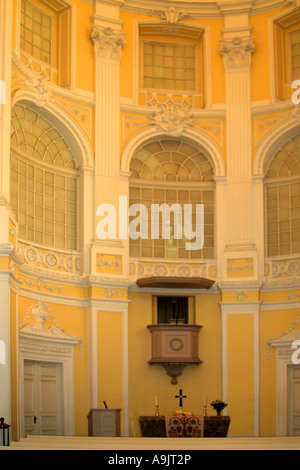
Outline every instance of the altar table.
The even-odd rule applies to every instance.
[[[189,419],[187,421],[178,419],[183,415],[162,416],[140,416],[139,421],[142,434],[143,437],[226,437],[227,435],[230,423],[230,416],[184,416]],[[169,422],[171,418],[173,422]]]

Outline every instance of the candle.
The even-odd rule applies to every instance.
[[[158,398],[156,395],[155,400],[155,405],[158,406]]]
[[[208,405],[207,404],[207,397],[205,397],[204,400],[204,406]]]

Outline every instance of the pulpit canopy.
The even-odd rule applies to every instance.
[[[144,287],[157,288],[163,288],[186,289],[209,289],[216,282],[209,279],[198,277],[148,277],[146,278],[142,278],[137,280],[137,285],[142,288]]]

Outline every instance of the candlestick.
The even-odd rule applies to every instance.
[[[156,395],[155,400],[155,416],[159,416],[159,409],[158,398]]]
[[[204,402],[204,407],[203,416],[207,416],[207,398],[205,395]]]

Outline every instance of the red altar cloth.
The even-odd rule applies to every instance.
[[[202,416],[196,416],[186,415],[182,414],[182,415],[165,416],[166,430],[167,437],[204,437],[204,421]]]

